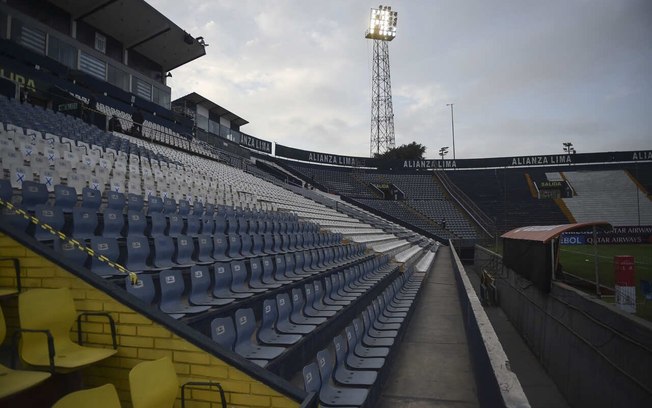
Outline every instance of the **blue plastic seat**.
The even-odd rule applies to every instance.
[[[130,210],[127,214],[127,236],[132,235],[144,235],[147,227],[147,221],[145,215],[139,211],[134,210]]]
[[[170,214],[172,215],[166,216],[168,225],[168,227],[166,235],[173,237],[177,237],[182,234],[184,226],[183,220],[181,216],[177,214]]]
[[[353,352],[356,356],[368,358],[372,357],[387,357],[389,354],[389,347],[373,346],[372,347],[366,346],[361,343],[361,339],[358,338],[352,325],[345,328],[345,334],[347,342],[349,352]]]
[[[274,266],[275,260],[270,257],[264,257],[261,259],[263,270],[262,279],[263,283],[268,284],[279,284],[283,285],[291,283],[291,281],[285,278],[279,279],[278,280],[274,273],[275,268]]]
[[[226,223],[226,228],[225,233],[230,234],[237,234],[239,231],[239,227],[237,219],[235,215],[228,215],[225,217]]]
[[[167,228],[167,217],[163,213],[156,212],[148,214],[149,222],[150,222],[148,235],[153,238],[164,236]]]
[[[256,322],[254,313],[251,308],[238,309],[235,313],[236,335],[235,351],[239,354],[248,359],[265,360],[272,360],[278,357],[285,351],[285,347],[259,345],[255,340]]]
[[[42,242],[54,240],[55,235],[42,227],[41,224],[46,224],[53,228],[55,231],[62,232],[65,224],[64,212],[59,208],[41,204],[35,207],[35,217],[39,219],[40,223],[39,225],[35,226],[34,235],[35,239]]]
[[[323,288],[321,280],[317,279],[312,282],[313,287],[314,291],[314,300],[313,305],[319,310],[327,310],[334,309],[339,310],[350,303],[346,301],[337,301],[330,299],[330,298]]]
[[[86,267],[86,263],[88,256],[87,252],[80,250],[77,246],[72,244],[65,240],[62,240],[59,236],[55,236],[53,247],[56,253],[61,254],[65,258],[69,260],[75,264],[81,267]],[[84,240],[79,243],[83,245],[85,244]]]
[[[213,296],[226,299],[243,299],[251,296],[255,293],[251,292],[244,293],[242,292],[234,292],[231,287],[232,287],[233,277],[230,263],[216,263],[213,265],[214,277],[214,283]]]
[[[191,291],[189,297],[189,299],[192,304],[199,305],[222,306],[231,303],[236,300],[233,298],[229,299],[217,298],[212,295],[211,280],[210,274],[206,266],[199,266],[197,265],[192,267],[190,272],[191,280]]]
[[[307,334],[314,330],[318,326],[311,324],[298,324],[290,321],[290,316],[292,312],[292,305],[288,294],[284,293],[276,296],[278,315],[276,327],[279,332],[290,334]]]
[[[157,196],[149,196],[148,201],[147,211],[147,215],[150,215],[156,213],[162,213],[164,208],[163,203],[163,199]]]
[[[268,299],[263,302],[263,309],[261,326],[258,331],[258,338],[262,343],[274,345],[284,345],[288,346],[296,343],[302,338],[302,334],[287,334],[279,333],[276,329],[276,323],[278,314],[277,310],[276,301],[273,299]]]
[[[175,250],[174,242],[172,237],[164,236],[154,237],[153,248],[154,254],[152,258],[152,264],[155,269],[167,269],[177,266],[172,260]]]
[[[214,233],[217,234],[226,234],[227,232],[227,224],[226,220],[223,215],[217,214],[216,214],[213,220],[214,222]]]
[[[98,211],[102,201],[102,196],[101,191],[88,187],[84,187],[82,191],[82,196],[81,207],[84,208],[95,211]]]
[[[252,246],[252,236],[246,233],[242,234],[239,234],[240,238],[241,247],[240,249],[240,253],[244,258],[252,257],[253,255],[252,250],[251,252]]]
[[[192,259],[194,251],[194,243],[192,238],[184,235],[181,235],[174,239],[175,249],[175,253],[173,259],[176,264],[180,267],[186,267],[191,266],[195,264],[194,260]]]
[[[229,258],[236,259],[242,259],[240,252],[242,246],[241,239],[239,234],[234,233],[227,235],[228,241],[228,249],[227,254]]]
[[[226,261],[230,259],[226,253],[228,249],[228,239],[226,235],[220,234],[216,234],[213,238],[213,251],[212,258],[217,261]]]
[[[333,367],[328,365],[324,360],[324,365],[314,364],[310,364],[303,369],[304,383],[307,383],[306,388],[309,386],[314,388],[313,382],[320,378],[319,395],[320,404],[334,407],[351,406],[359,406],[363,405],[368,395],[368,390],[364,388],[338,387],[333,383],[332,374]]]
[[[177,213],[177,203],[174,199],[170,198],[164,198],[163,203],[163,212],[167,214],[172,214]]]
[[[150,308],[156,297],[156,291],[152,277],[150,274],[139,274],[136,282],[132,284],[130,276],[125,276],[125,287],[127,292],[146,304]],[[178,319],[184,316],[184,314],[170,314],[169,316],[173,318]]]
[[[315,296],[314,287],[312,283],[308,283],[304,285],[304,291],[306,295],[304,310],[307,316],[328,317],[335,315],[337,311],[341,309],[341,306],[327,306],[322,303],[315,303]]]
[[[180,199],[178,203],[178,214],[184,217],[190,214],[191,207],[189,201],[184,199]]]
[[[291,290],[292,298],[292,312],[290,316],[291,323],[300,324],[311,324],[318,325],[324,323],[327,319],[326,317],[310,316],[305,313],[305,300],[302,292],[300,288],[295,288]]]
[[[123,237],[122,232],[124,228],[125,222],[125,218],[122,209],[114,209],[106,208],[103,213],[103,223],[102,236],[109,238],[119,238]]]
[[[127,210],[129,211],[133,211],[142,212],[142,211],[144,207],[144,200],[142,196],[137,194],[129,193],[127,197]]]
[[[54,193],[55,197],[54,206],[61,208],[64,213],[71,213],[77,202],[77,193],[74,187],[65,186],[65,185],[58,184],[54,186]]]
[[[91,240],[91,248],[97,256],[102,256],[113,262],[118,262],[120,257],[120,249],[117,241],[115,238],[93,237]],[[120,272],[107,264],[106,262],[101,261],[96,257],[91,257],[91,261],[90,268],[92,272],[99,276],[106,277],[120,274]]]
[[[185,219],[186,225],[184,234],[190,236],[194,237],[199,235],[201,231],[202,225],[202,221],[199,215],[189,214]]]
[[[263,236],[257,233],[256,233],[252,235],[252,245],[251,252],[252,256],[259,256],[264,254],[263,248],[264,246]]]
[[[362,386],[369,386],[373,385],[377,378],[378,372],[374,370],[361,370],[349,369],[346,364],[346,356],[349,351],[346,343],[342,335],[334,336],[333,343],[335,354],[335,361],[333,361],[330,353],[326,350],[319,351],[325,359],[327,364],[334,364],[333,377],[336,383],[345,385]],[[321,365],[319,352],[317,358],[320,365]]]
[[[249,279],[249,287],[256,289],[260,289],[267,290],[280,287],[283,284],[276,282],[271,282],[267,283],[263,281],[263,272],[264,272],[260,258],[252,258],[249,263],[250,278]]]
[[[357,337],[364,346],[371,347],[391,347],[394,343],[394,338],[388,337],[382,337],[384,338],[370,336],[366,331],[366,329],[362,322],[359,318],[355,318],[352,322],[355,332]]]
[[[197,252],[195,262],[198,264],[210,264],[215,261],[212,256],[214,250],[213,243],[213,238],[209,235],[202,234],[197,237]]]
[[[151,269],[147,263],[150,253],[150,248],[148,238],[142,235],[133,234],[126,237],[126,258],[124,267],[130,271],[135,272],[141,272]]]
[[[339,345],[341,349],[338,357],[342,362],[342,364],[353,369],[364,370],[380,370],[383,366],[385,362],[385,357],[361,357],[357,355],[346,345],[342,336],[338,336],[333,340],[337,342],[336,349]]]
[[[126,201],[124,194],[119,192],[109,190],[106,192],[107,198],[107,208],[114,210],[118,210],[123,213]]]
[[[183,313],[188,314],[194,314],[203,312],[210,309],[211,305],[190,305],[187,297],[184,296],[185,286],[183,276],[180,270],[174,269],[160,272],[159,277],[161,292],[160,308],[164,313],[173,314]]]
[[[72,209],[72,226],[71,235],[76,239],[80,240],[93,238],[98,225],[98,220],[97,213],[92,209],[80,207],[76,207]]]
[[[232,279],[231,290],[236,293],[259,293],[264,292],[268,289],[264,288],[253,288],[249,286],[247,276],[247,269],[243,261],[231,261],[230,266],[232,273]]]
[[[48,192],[47,188],[45,184],[32,181],[24,181],[22,184],[21,197],[22,195],[21,207],[25,210],[32,212],[34,211],[36,206],[46,204],[48,200]]]

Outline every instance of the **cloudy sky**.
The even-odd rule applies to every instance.
[[[414,141],[427,146],[426,157],[435,158],[441,146],[452,146],[449,102],[455,104],[455,141],[457,158],[561,153],[563,142],[571,141],[579,152],[652,149],[652,0],[395,0],[388,4],[398,12],[398,35],[389,45],[397,146]],[[369,156],[372,42],[363,38],[371,8],[378,8],[378,1],[326,0],[148,0],[152,5],[194,36],[203,36],[208,44],[207,55],[173,71],[170,83],[174,99],[195,91],[251,122],[241,129],[248,134],[296,148],[348,155]]]

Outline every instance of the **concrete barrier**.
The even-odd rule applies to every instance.
[[[501,308],[537,357],[570,405],[577,407],[652,407],[652,323],[620,311],[614,306],[560,282],[553,282],[550,294],[542,293],[528,281],[502,265],[500,255],[478,246],[475,252],[475,266],[492,265],[497,276],[495,283]]]
[[[458,291],[465,322],[465,326],[478,392],[478,399],[482,407],[502,407],[513,408],[520,407],[525,408],[530,406],[529,402],[515,373],[511,370],[509,361],[495,332],[467,276],[463,266],[451,242],[450,248]]]

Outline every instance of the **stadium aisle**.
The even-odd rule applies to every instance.
[[[414,314],[402,343],[383,393],[377,406],[381,408],[400,407],[418,408],[433,407],[475,407],[479,406],[467,342],[454,278],[450,253],[447,248],[442,248],[438,254],[432,270],[424,283]]]

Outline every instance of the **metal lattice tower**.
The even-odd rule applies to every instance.
[[[372,87],[371,120],[370,155],[381,154],[395,147],[394,117],[392,99],[388,42],[394,39],[396,35],[397,12],[391,11],[391,7],[381,5],[379,9],[372,9],[369,29],[366,33],[365,37],[373,40]]]
[[[394,117],[393,110],[390,71],[388,42],[381,40],[373,40],[373,47],[372,88],[370,154],[373,158],[374,153],[381,154],[395,147]]]

